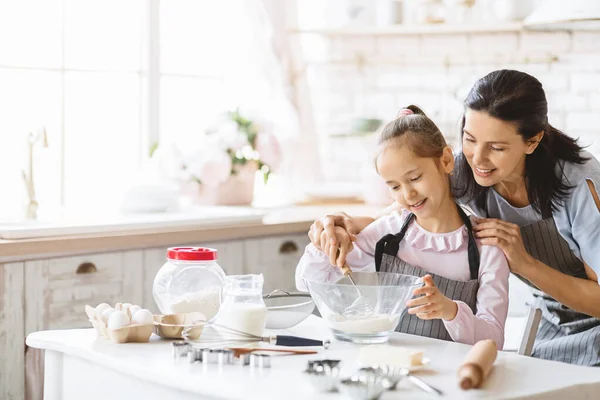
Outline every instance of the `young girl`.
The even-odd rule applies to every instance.
[[[396,331],[471,344],[483,339],[493,339],[501,350],[504,342],[504,325],[507,317],[509,268],[503,252],[498,247],[481,245],[474,237],[469,219],[452,197],[449,176],[454,166],[453,154],[436,125],[415,105],[400,111],[398,118],[385,126],[379,139],[380,150],[376,158],[376,169],[389,186],[395,201],[405,209],[377,220],[356,236],[354,244],[343,228],[336,227],[336,245],[323,243],[324,252],[309,244],[296,270],[296,284],[299,290],[307,291],[303,278],[335,283],[343,277],[341,261],[345,258],[354,272],[391,272],[423,277],[424,286],[413,291],[416,297],[407,302],[408,312],[402,317]]]

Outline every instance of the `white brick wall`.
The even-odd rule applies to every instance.
[[[502,68],[517,69],[534,75],[542,82],[548,97],[551,122],[571,136],[578,137],[594,152],[600,148],[600,32],[527,32],[523,33],[399,36],[365,36],[310,39],[305,47],[310,55],[307,67],[310,88],[319,134],[325,139],[332,133],[340,133],[351,126],[350,118],[359,116],[380,118],[386,120],[393,118],[398,108],[410,104],[418,104],[432,117],[448,137],[451,144],[455,145],[458,131],[458,122],[462,109],[462,101],[475,81],[490,71]],[[364,157],[352,156],[361,151],[361,138],[332,138],[321,141],[326,148],[323,152],[328,178],[347,181],[361,179],[356,173],[365,161]]]

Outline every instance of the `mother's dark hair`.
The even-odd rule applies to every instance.
[[[545,218],[549,218],[573,188],[563,180],[562,168],[556,168],[559,161],[582,163],[588,160],[580,154],[582,148],[577,144],[577,140],[566,135],[548,123],[548,110],[546,97],[542,85],[535,77],[519,71],[511,70],[499,70],[490,73],[477,81],[464,102],[465,108],[485,112],[495,118],[514,124],[518,132],[526,142],[542,131],[544,135],[534,152],[526,156],[525,165],[525,181],[530,205]],[[478,207],[486,211],[486,195],[489,188],[477,184],[465,157],[461,155],[457,160],[457,175],[455,179],[454,193],[456,197],[463,198],[468,201],[475,200]],[[464,134],[465,116],[462,117],[461,138]]]

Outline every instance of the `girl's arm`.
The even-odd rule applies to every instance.
[[[481,257],[479,276],[479,288],[477,293],[476,314],[474,314],[469,306],[461,301],[457,301],[458,311],[454,319],[448,321],[444,320],[444,324],[451,337],[454,341],[466,344],[475,344],[478,340],[489,339],[494,340],[499,350],[503,349],[504,339],[504,327],[508,312],[508,279],[510,274],[507,261],[503,253],[499,248],[492,246],[482,246],[480,251]]]

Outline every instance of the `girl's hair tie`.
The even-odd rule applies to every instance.
[[[397,118],[400,118],[409,115],[413,114],[415,113],[411,110],[407,108],[404,108],[399,111],[397,115]]]

